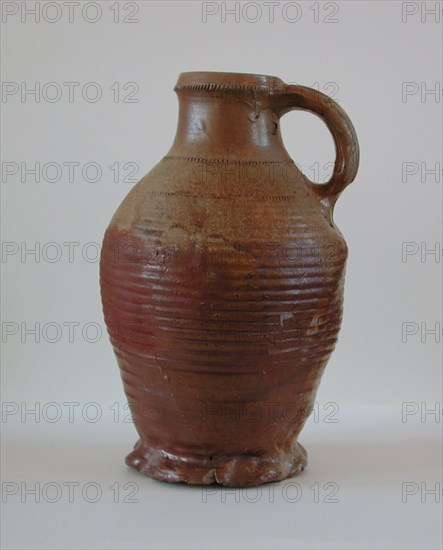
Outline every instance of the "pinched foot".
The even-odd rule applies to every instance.
[[[207,485],[217,483],[224,486],[241,487],[257,485],[269,482],[273,482],[292,477],[303,471],[307,464],[307,454],[305,450],[298,442],[294,441],[288,451],[277,450],[274,455],[238,454],[225,455],[221,454],[207,457],[173,454],[163,450],[143,445],[139,439],[134,449],[126,458],[126,464],[146,475],[155,479],[175,483],[181,482],[198,485]]]

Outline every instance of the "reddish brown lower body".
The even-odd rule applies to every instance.
[[[328,238],[313,243],[312,232],[303,227],[293,239],[282,237],[282,242],[225,243],[215,236],[205,243],[165,240],[162,228],[145,230],[146,225],[124,229],[111,225],[105,236],[101,264],[101,284],[105,317],[140,440],[126,459],[126,464],[158,480],[196,484],[218,483],[229,486],[248,486],[292,477],[304,469],[307,462],[306,453],[297,438],[311,410],[321,375],[335,344],[341,320],[343,286],[346,246],[338,233],[330,228]]]

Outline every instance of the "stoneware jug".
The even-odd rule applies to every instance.
[[[196,484],[216,483],[240,487],[281,480],[295,475],[305,468],[308,455],[296,439],[310,413],[323,371],[336,342],[342,316],[343,288],[347,246],[331,215],[340,192],[355,178],[359,160],[358,142],[353,126],[343,109],[326,95],[305,86],[288,85],[274,76],[234,73],[190,72],[180,74],[175,90],[179,101],[179,117],[175,140],[167,155],[129,192],[112,219],[105,234],[100,267],[104,314],[139,438],[125,463],[146,475],[163,481]],[[315,184],[302,174],[284,147],[280,130],[280,117],[292,110],[308,110],[324,120],[335,141],[336,157],[332,178],[325,184]]]

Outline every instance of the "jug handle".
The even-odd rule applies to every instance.
[[[358,139],[354,128],[347,114],[339,104],[327,95],[308,87],[296,85],[286,85],[283,93],[275,96],[273,103],[273,110],[279,118],[290,111],[297,110],[309,111],[322,119],[330,131],[334,140],[336,155],[333,173],[328,182],[323,184],[316,184],[305,177],[310,187],[332,206],[342,192],[355,178],[359,163],[359,148]]]

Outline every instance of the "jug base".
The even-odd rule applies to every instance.
[[[126,464],[143,474],[157,480],[173,483],[185,483],[195,485],[205,485],[216,484],[233,487],[242,487],[259,485],[270,482],[274,482],[293,477],[303,471],[307,464],[307,453],[303,446],[296,441],[292,443],[290,451],[277,450],[275,454],[260,455],[247,453],[231,454],[221,454],[205,457],[183,454],[172,454],[161,449],[145,445],[139,440],[136,444],[134,449],[125,459]]]

